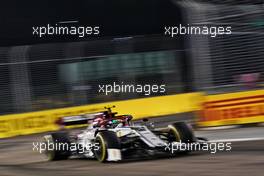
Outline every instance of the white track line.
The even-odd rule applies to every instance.
[[[240,125],[229,125],[227,126],[212,127],[204,127],[197,130],[198,131],[206,131],[215,130],[219,130],[232,129],[240,127]]]
[[[224,139],[210,140],[207,142],[238,142],[253,141],[257,141],[264,140],[264,137],[259,137],[257,138],[240,138],[228,139]]]
[[[70,21],[60,21],[59,23],[63,24],[66,23],[78,23],[78,21],[77,20],[73,21],[74,20]]]

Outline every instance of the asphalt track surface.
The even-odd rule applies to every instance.
[[[179,156],[172,158],[166,158],[144,159],[132,160],[119,163],[99,163],[95,160],[83,159],[76,158],[62,161],[47,162],[44,156],[33,150],[33,143],[41,140],[41,134],[28,136],[23,136],[0,140],[0,176],[55,176],[59,175],[66,176],[142,176],[161,176],[166,175],[170,176],[181,175],[186,176],[190,175],[197,176],[224,176],[228,175],[235,176],[264,176],[264,127],[255,127],[253,128],[245,128],[221,130],[210,130],[196,131],[197,135],[201,136],[202,135],[209,138],[209,140],[228,140],[232,141],[232,150],[228,152],[219,151],[215,154],[211,154],[210,152],[197,152],[184,156]]]

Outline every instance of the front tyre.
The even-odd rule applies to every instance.
[[[169,136],[170,134],[169,142],[180,142],[180,141],[184,143],[190,143],[195,142],[195,137],[193,132],[191,128],[184,122],[177,122],[173,124],[168,126],[169,130]]]
[[[169,130],[168,136],[168,140],[169,144],[174,145],[173,142],[179,142],[184,144],[182,145],[192,143],[196,141],[196,139],[191,127],[189,126],[184,122],[177,122],[173,124],[168,126]],[[180,150],[177,152],[172,152],[173,157],[176,153],[183,154],[187,154],[191,151],[187,150]]]

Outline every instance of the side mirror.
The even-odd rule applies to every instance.
[[[146,118],[141,119],[144,121],[142,122],[146,122],[150,121]]]

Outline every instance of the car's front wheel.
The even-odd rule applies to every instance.
[[[195,141],[195,137],[193,132],[191,128],[184,122],[177,122],[173,124],[168,126],[169,130],[169,136],[170,134],[169,142],[180,142],[180,141],[184,143],[191,143]]]
[[[168,141],[172,149],[171,148],[170,152],[173,156],[178,153],[184,154],[188,154],[190,151],[184,147],[184,150],[178,146],[179,147],[173,146],[175,145],[174,142],[178,142],[182,144],[179,145],[187,145],[191,143],[195,142],[196,139],[194,134],[191,128],[184,122],[177,122],[168,126],[169,130],[168,135]]]

